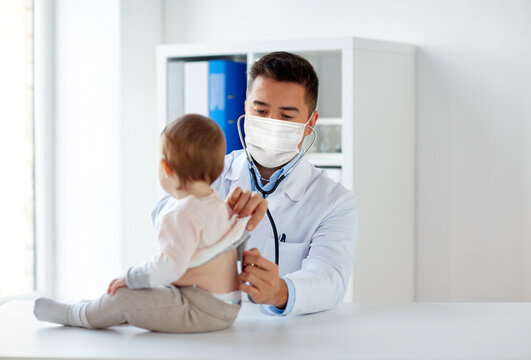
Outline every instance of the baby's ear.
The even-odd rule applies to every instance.
[[[165,159],[161,159],[161,166],[163,170],[165,175],[169,177],[173,172],[172,168],[170,166],[166,160]]]

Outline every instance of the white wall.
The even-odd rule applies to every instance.
[[[0,61],[0,161],[2,167],[2,174],[0,181],[0,275],[0,297],[33,291],[33,242],[34,186],[33,175],[34,167],[33,134],[33,75],[31,67],[33,56],[32,48],[28,46],[28,40],[31,41],[32,31],[27,25],[33,14],[31,6],[17,0],[2,0],[0,4],[0,41],[2,54]]]
[[[157,139],[155,113],[155,46],[162,40],[161,1],[126,0],[122,1],[57,0],[55,4],[55,32],[56,150],[56,245],[57,249],[56,284],[56,295],[62,298],[98,297],[106,289],[109,282],[131,265],[146,259],[153,254],[154,237],[149,214],[157,198],[156,143]]]
[[[106,290],[110,276],[118,274],[121,261],[120,252],[120,215],[120,174],[119,151],[121,143],[120,128],[120,102],[119,83],[120,75],[119,0],[78,1],[66,0],[57,0],[55,6],[55,65],[56,185],[56,205],[57,295],[62,298],[93,297]]]
[[[57,235],[59,251],[58,274],[60,295],[86,297],[98,295],[110,279],[128,266],[149,256],[153,248],[152,230],[147,216],[156,198],[155,149],[156,140],[154,47],[156,43],[235,41],[240,40],[338,36],[356,36],[404,42],[418,45],[417,100],[417,299],[423,301],[518,301],[531,299],[531,106],[528,97],[531,78],[531,1],[423,1],[419,0],[327,1],[212,1],[199,0],[153,1],[131,0],[56,0],[56,7]]]
[[[121,60],[121,134],[122,141],[121,152],[121,198],[122,223],[121,228],[123,241],[122,246],[122,270],[147,259],[153,255],[155,247],[155,234],[150,218],[150,213],[159,195],[157,191],[159,187],[157,173],[157,142],[159,135],[157,131],[155,114],[156,110],[155,47],[162,42],[162,14],[161,1],[123,0],[121,4],[120,32]]]
[[[417,299],[421,301],[531,301],[531,104],[529,100],[531,73],[531,1],[429,1],[419,0],[323,1],[291,0],[249,1],[165,0],[165,37],[167,43],[228,41],[308,37],[355,36],[411,43],[418,46],[417,93]]]

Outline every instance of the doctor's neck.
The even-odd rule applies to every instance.
[[[281,169],[284,165],[278,167],[272,168],[268,168],[261,165],[255,161],[255,164],[260,174],[261,180],[264,185],[268,183],[270,178],[277,170]]]

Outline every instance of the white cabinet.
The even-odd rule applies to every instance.
[[[169,74],[168,69],[179,67],[178,63],[214,59],[230,59],[245,62],[249,66],[261,56],[273,51],[289,51],[307,58],[316,69],[320,83],[317,111],[321,114],[316,127],[318,139],[308,158],[317,166],[326,168],[349,189],[355,189],[359,214],[359,229],[356,261],[353,274],[353,300],[358,301],[414,301],[415,257],[415,50],[413,46],[381,41],[348,37],[342,38],[308,39],[229,43],[162,45],[157,50],[157,120],[160,131],[169,119],[179,115],[181,101],[168,96],[182,96],[182,89],[179,85],[179,76]]]

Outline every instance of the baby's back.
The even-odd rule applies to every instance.
[[[235,248],[218,256],[204,264],[194,268],[188,269],[180,279],[172,284],[179,286],[195,285],[200,288],[213,293],[224,293],[238,290],[239,282],[237,268],[237,253]]]
[[[197,257],[214,256],[212,259],[202,265],[188,269],[174,284],[180,286],[194,285],[210,292],[220,293],[224,293],[237,290],[239,285],[237,269],[237,254],[235,249],[225,252],[218,256],[215,254],[209,254],[212,246],[220,241],[227,233],[235,223],[236,219],[232,216],[232,212],[215,192],[211,195],[200,198],[192,197],[181,202],[179,211],[186,211],[198,222],[200,230],[198,235],[199,239],[192,260],[196,259]]]

